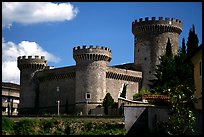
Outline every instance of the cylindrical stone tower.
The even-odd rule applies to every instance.
[[[23,56],[19,56],[18,59],[18,63],[17,65],[20,71],[20,85],[21,89],[20,96],[19,113],[22,114],[29,113],[33,113],[34,109],[36,106],[36,88],[34,76],[37,71],[42,70],[47,66],[47,61],[46,61],[44,56],[40,56],[42,57],[40,59],[39,56],[35,56],[35,58],[32,58],[32,56],[27,56],[29,57]]]
[[[161,16],[157,21],[154,16],[150,21],[147,16],[144,21],[141,17],[138,22],[136,19],[132,24],[132,32],[134,35],[134,61],[135,65],[141,65],[141,67],[143,74],[142,88],[149,89],[149,84],[151,84],[150,80],[155,78],[154,73],[155,75],[155,71],[156,65],[160,64],[159,63],[159,59],[161,55],[165,54],[166,50],[166,46],[169,37],[172,47],[172,51],[174,55],[177,54],[178,50],[178,38],[180,34],[182,31],[182,23],[180,20],[172,18],[171,20],[168,18],[163,19]]]
[[[83,115],[87,115],[89,111],[89,110],[94,108],[98,105],[101,105],[106,94],[106,70],[107,66],[112,58],[112,54],[110,49],[106,47],[102,47],[98,46],[97,45],[95,49],[92,45],[88,48],[84,45],[81,49],[80,46],[73,48],[73,56],[76,62],[76,92],[75,98],[76,106],[75,104],[76,111],[77,113],[82,112]]]

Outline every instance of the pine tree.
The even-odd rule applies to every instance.
[[[182,42],[182,52],[185,56],[186,54],[186,48],[185,43],[185,39],[183,37]]]
[[[172,49],[169,37],[168,40],[166,48],[166,56],[168,56],[168,57],[172,55]]]
[[[199,41],[196,33],[195,32],[195,26],[193,25],[189,32],[188,40],[186,46],[187,44],[187,56],[191,56],[197,48],[198,47],[198,43]]]

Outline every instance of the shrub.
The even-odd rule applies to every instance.
[[[114,99],[112,97],[110,93],[107,93],[103,101],[104,112],[107,116],[108,112],[108,108],[112,107],[114,103]]]
[[[10,134],[12,134],[15,122],[14,124],[14,121],[6,117],[2,117],[2,130],[3,134],[7,134],[5,135]]]
[[[119,124],[115,122],[107,122],[101,121],[97,122],[93,121],[87,121],[76,119],[72,120],[64,119],[63,120],[58,118],[46,119],[37,119],[39,118],[33,119],[23,118],[18,122],[14,123],[11,119],[3,117],[2,120],[2,130],[4,135],[55,135],[122,135],[126,134],[126,132],[123,124]]]
[[[140,93],[135,93],[133,96],[133,100],[138,101],[142,101],[142,96],[145,94],[151,94],[151,92],[150,91],[145,89],[142,89],[138,92]]]
[[[15,129],[15,134],[18,135],[35,135],[39,134],[39,130],[41,129],[40,126],[40,122],[39,124],[38,120],[24,119],[20,120],[17,124],[16,122]]]

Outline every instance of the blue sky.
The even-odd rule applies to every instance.
[[[176,18],[182,20],[183,24],[183,31],[179,38],[179,47],[183,37],[187,41],[189,30],[194,23],[199,40],[200,45],[202,42],[202,2],[71,2],[71,4],[75,10],[74,16],[69,17],[72,19],[67,19],[46,20],[46,18],[42,21],[43,16],[41,17],[41,21],[34,21],[35,18],[32,19],[33,23],[27,22],[20,19],[15,19],[20,16],[13,16],[14,20],[6,18],[8,12],[2,12],[3,24],[8,24],[5,20],[9,20],[11,25],[8,27],[2,26],[2,46],[4,43],[2,63],[9,61],[5,54],[12,48],[6,48],[11,43],[18,48],[23,45],[24,50],[29,47],[31,42],[38,45],[38,49],[44,53],[49,54],[48,63],[50,66],[54,66],[55,68],[60,67],[75,65],[72,50],[74,46],[91,45],[99,45],[109,47],[112,51],[112,60],[109,65],[133,62],[134,60],[134,49],[133,36],[131,29],[132,22],[136,19],[148,17],[157,17],[155,18],[162,17]],[[3,81],[9,81],[18,83],[19,75],[14,78],[3,78]],[[25,9],[17,13],[23,14],[27,11]],[[10,65],[2,66],[2,74],[3,70]],[[34,53],[25,51],[21,53]],[[64,10],[60,11],[64,13]]]

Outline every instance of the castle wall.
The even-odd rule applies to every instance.
[[[167,32],[165,33],[152,33],[152,35],[146,34],[141,34],[138,36],[137,37],[138,42],[136,43],[135,44],[135,49],[134,53],[135,57],[134,60],[135,64],[141,64],[141,66],[143,73],[143,87],[148,87],[148,84],[152,84],[148,81],[150,80],[155,78],[156,77],[152,74],[155,74],[156,65],[157,65],[160,63],[159,58],[166,53],[166,47],[168,39],[169,37],[172,47],[172,51],[175,56],[178,52],[178,35],[177,33]]]
[[[39,105],[40,111],[44,112],[57,113],[57,102],[55,101],[59,100],[60,102],[60,113],[65,113],[66,111],[66,107],[68,107],[68,112],[71,113],[74,111],[75,95],[75,78],[67,78],[65,79],[56,79],[44,81],[40,83],[39,88],[40,91],[39,96]],[[59,91],[57,91],[57,87],[59,87]],[[67,104],[68,102],[68,106],[66,106]]]
[[[35,58],[23,56],[18,57],[18,67],[21,72],[21,78],[20,82],[21,87],[20,104],[20,108],[28,108],[32,109],[37,108],[42,112],[53,113],[57,113],[57,100],[60,100],[60,113],[66,113],[64,112],[75,113],[81,112],[84,114],[88,114],[89,110],[94,108],[99,105],[101,105],[106,94],[109,92],[114,99],[115,102],[117,102],[125,84],[129,84],[127,86],[126,98],[132,100],[134,94],[140,90],[139,84],[140,86],[142,81],[142,87],[148,89],[150,84],[149,80],[154,79],[154,75],[156,67],[159,63],[159,57],[164,54],[165,54],[167,41],[170,38],[173,54],[177,54],[178,50],[178,37],[182,30],[182,24],[181,20],[165,18],[165,21],[161,17],[157,20],[153,16],[151,21],[147,18],[144,20],[140,19],[139,21],[135,20],[132,24],[132,31],[134,35],[134,64],[132,63],[107,67],[112,58],[112,53],[110,49],[106,47],[100,46],[92,47],[94,46],[86,47],[85,45],[76,47],[73,48],[73,57],[76,62],[76,66],[63,67],[63,68],[50,69],[44,57],[35,56]]]
[[[59,68],[55,69],[45,70],[36,74],[36,78],[37,77],[39,81],[39,85],[38,89],[39,93],[38,99],[39,103],[39,108],[40,112],[55,113],[57,113],[57,105],[58,105],[56,101],[59,100],[60,102],[60,113],[74,113],[75,97],[75,66],[71,66],[69,67]]]
[[[35,85],[33,79],[32,79],[34,74],[33,70],[28,70],[24,71],[21,71],[20,75],[21,77],[20,82],[21,90],[20,97],[20,101],[21,103],[19,104],[19,108],[26,108],[24,109],[28,108],[28,109],[30,108],[34,108],[35,106],[35,99],[36,95],[35,92]]]
[[[106,90],[107,94],[109,92],[113,98],[115,102],[117,102],[120,95],[123,89],[124,84],[128,84],[126,91],[126,98],[132,100],[135,93],[138,93],[139,87],[139,82],[141,81],[142,77],[142,72],[138,71],[135,71],[123,69],[113,67],[109,67],[107,68],[106,79]]]
[[[115,102],[118,102],[118,98],[120,95],[123,89],[124,83],[127,84],[128,84],[126,92],[126,98],[132,100],[133,100],[133,95],[136,93],[138,93],[138,83],[136,82],[127,81],[123,80],[119,80],[111,79],[107,78],[106,81],[106,93],[110,93],[113,98]]]
[[[172,18],[171,20],[168,18],[163,19],[161,16],[157,21],[153,16],[151,21],[147,16],[144,21],[141,17],[138,22],[136,19],[132,24],[132,31],[134,35],[134,61],[135,65],[140,65],[143,73],[143,76],[142,87],[146,89],[149,89],[149,84],[151,84],[150,80],[155,79],[155,75],[154,77],[156,67],[160,62],[159,60],[160,56],[164,55],[166,51],[166,47],[168,39],[169,38],[171,43],[172,51],[172,52],[175,56],[178,52],[178,39],[179,35],[182,31],[182,23],[180,20]]]

